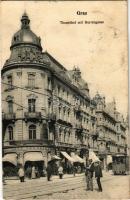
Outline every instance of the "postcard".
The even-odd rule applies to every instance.
[[[3,199],[9,200],[34,199],[130,199],[129,182],[129,150],[130,148],[128,134],[128,24],[127,26],[128,8],[127,1],[95,1],[1,1],[0,7],[1,41],[1,83],[2,87],[1,94],[1,113],[2,117],[1,121],[2,167],[2,171]]]

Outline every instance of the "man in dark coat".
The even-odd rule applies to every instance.
[[[50,164],[49,163],[46,169],[47,173],[47,179],[49,182],[52,174],[52,168]]]
[[[94,165],[92,162],[92,158],[91,160],[90,158],[87,164],[85,173],[86,177],[87,186],[87,190],[89,190],[93,191],[93,179]]]
[[[99,187],[99,192],[102,192],[102,186],[100,180],[101,177],[103,177],[102,171],[99,160],[98,162],[95,163],[95,178],[97,179],[98,189]]]
[[[26,171],[27,176],[30,180],[31,178],[32,170],[31,166],[28,166],[27,170]]]

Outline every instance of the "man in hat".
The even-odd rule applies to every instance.
[[[103,177],[102,173],[101,164],[100,166],[100,161],[96,161],[98,162],[95,162],[95,178],[97,179],[98,189],[99,187],[99,192],[102,192],[102,184],[101,186],[100,178]]]
[[[47,173],[47,179],[49,182],[52,175],[52,168],[49,162],[48,165],[46,169]]]
[[[89,190],[93,191],[93,179],[94,165],[92,162],[92,159],[89,159],[86,167],[86,173],[85,171],[87,186],[87,190]]]

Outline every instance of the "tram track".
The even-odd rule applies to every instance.
[[[71,178],[62,179],[62,180],[59,179],[54,181],[48,182],[44,182],[44,181],[39,183],[33,182],[33,184],[28,185],[27,184],[23,185],[21,184],[15,187],[16,188],[11,188],[11,191],[9,188],[5,189],[4,190],[4,199],[14,199],[12,200],[26,199],[35,198],[36,196],[40,197],[41,196],[47,195],[51,195],[55,193],[66,192],[70,190],[73,190],[79,188],[85,187],[85,180],[83,180],[84,175],[80,176]],[[109,181],[113,177],[108,177],[101,181],[104,182]],[[29,182],[27,183],[29,184]]]

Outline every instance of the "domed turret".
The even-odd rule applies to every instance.
[[[42,49],[41,45],[41,41],[40,37],[37,37],[36,34],[33,33],[30,29],[30,21],[27,14],[25,13],[24,13],[21,19],[21,28],[18,32],[17,31],[14,35],[12,39],[11,48],[12,50],[12,48],[21,44],[29,44],[35,46],[37,46],[41,51]]]
[[[7,60],[6,61],[3,67],[4,69],[10,67],[10,65],[17,65],[22,64],[22,65],[27,63],[34,64],[34,63],[43,64],[43,63],[47,65],[49,64],[47,60],[44,57],[42,52],[41,39],[36,34],[31,31],[30,26],[30,20],[27,14],[25,13],[24,13],[21,19],[21,29],[14,34],[12,38],[11,47],[10,46],[11,53],[9,59]]]

